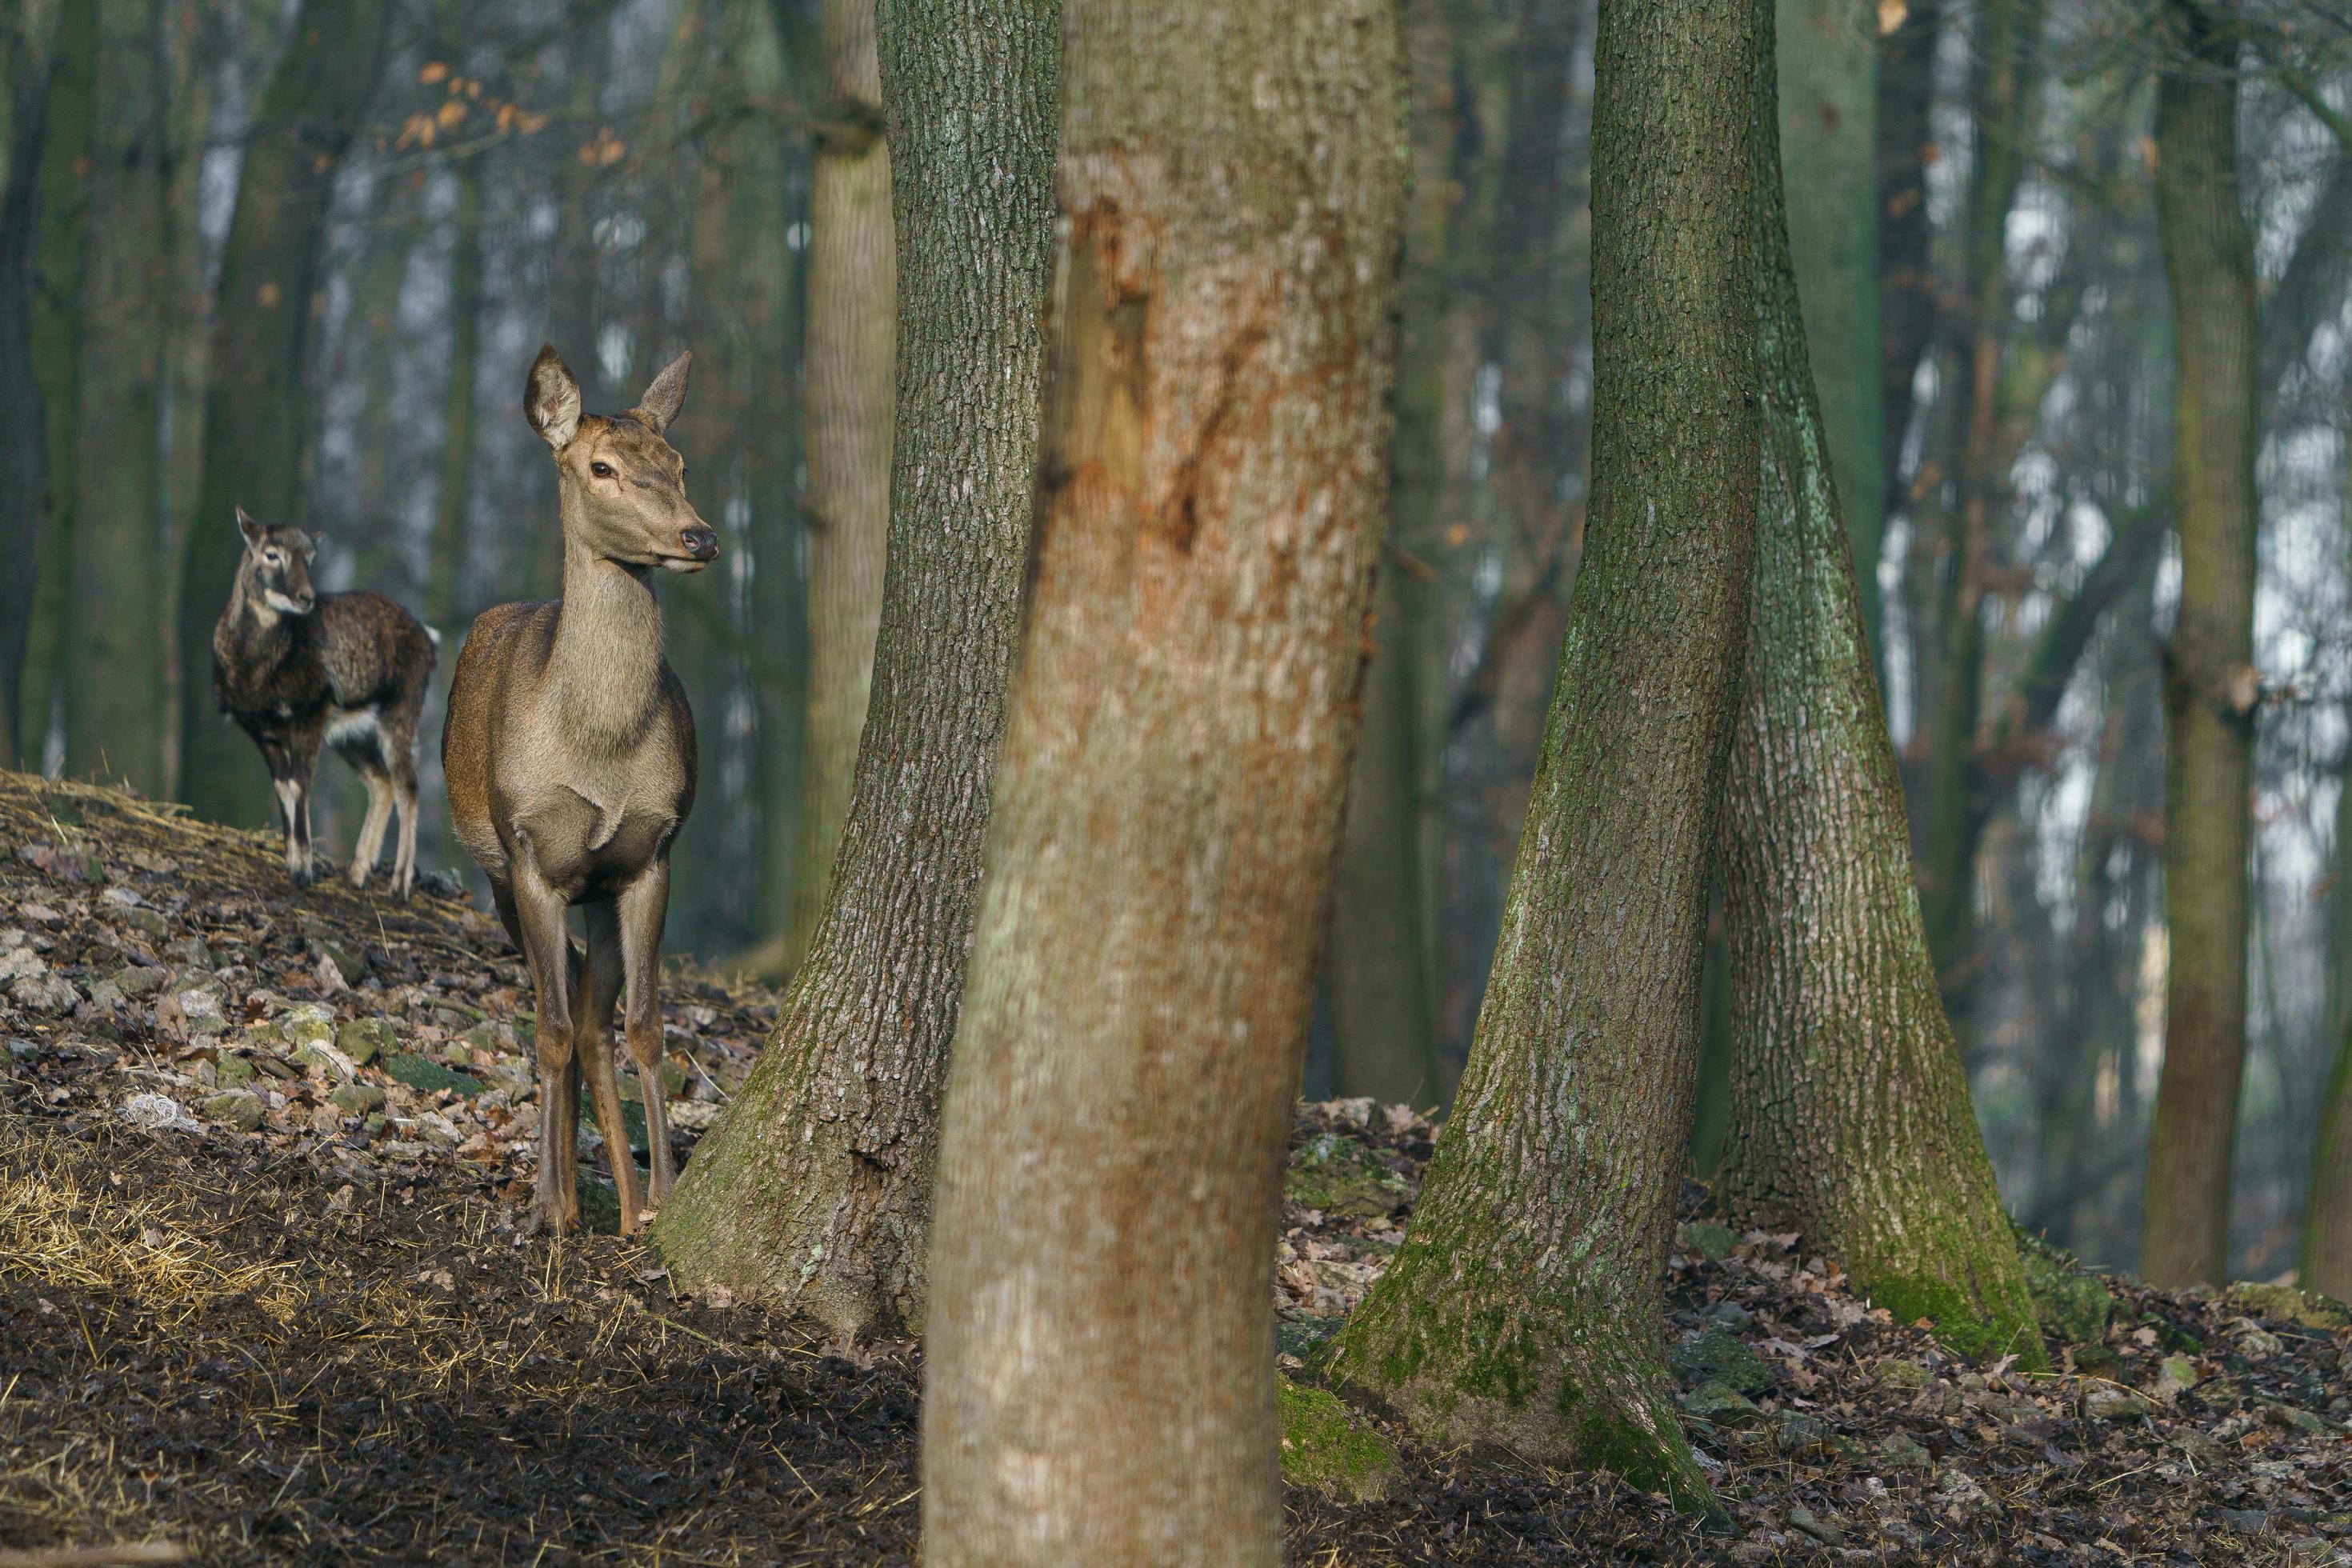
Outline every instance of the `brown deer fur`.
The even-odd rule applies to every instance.
[[[561,601],[499,605],[476,618],[464,646],[451,691],[442,753],[454,830],[488,874],[499,916],[527,960],[536,992],[541,1121],[537,1194],[539,1217],[557,1231],[577,1223],[573,1145],[580,1081],[585,1076],[614,1172],[625,1235],[644,1218],[617,1090],[611,1021],[625,984],[625,1037],[638,1073],[651,1153],[651,1205],[664,1202],[673,1175],[662,1081],[658,965],[667,896],[669,845],[690,811],[698,782],[695,724],[683,688],[662,654],[662,616],[650,583],[656,569],[695,573],[717,555],[718,541],[685,497],[683,460],[662,437],[684,399],[690,359],[683,354],[659,374],[638,406],[615,418],[583,415],[577,383],[551,347],[542,348],[526,380],[525,414],[554,454],[564,552]],[[565,910],[583,906],[587,937],[584,957],[568,937]]]
[[[239,509],[236,516],[247,549],[212,641],[214,689],[220,708],[255,740],[269,770],[285,835],[287,870],[299,886],[314,879],[310,794],[321,742],[331,746],[362,775],[369,803],[346,875],[352,888],[362,888],[376,861],[394,806],[401,817],[393,875],[394,893],[405,900],[413,886],[417,816],[416,755],[419,720],[437,656],[436,638],[397,603],[374,592],[317,595],[309,575],[315,542],[299,528],[261,524]]]

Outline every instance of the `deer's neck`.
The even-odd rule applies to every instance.
[[[659,696],[663,622],[658,604],[644,572],[593,556],[566,537],[562,609],[548,671],[568,730],[582,739],[604,747],[619,747],[644,735]]]

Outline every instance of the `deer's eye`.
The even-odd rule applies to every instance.
[[[614,477],[615,470],[609,465],[602,461],[595,461],[591,464],[592,474],[599,478],[609,479]]]
[[[274,567],[282,563],[282,557],[278,551],[273,550],[265,553],[264,558],[265,563]]]

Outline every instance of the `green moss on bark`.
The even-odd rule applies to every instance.
[[[1277,1402],[1281,1424],[1281,1461],[1284,1479],[1292,1485],[1312,1488],[1346,1500],[1372,1502],[1384,1497],[1397,1472],[1400,1461],[1392,1446],[1328,1391],[1296,1384],[1286,1377],[1278,1377]]]

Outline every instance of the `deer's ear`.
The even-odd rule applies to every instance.
[[[660,372],[650,384],[634,413],[642,416],[658,432],[664,432],[679,412],[687,392],[692,354],[683,352]]]
[[[296,535],[301,542],[301,548],[306,562],[313,560],[324,537],[322,531],[297,531]]]
[[[583,412],[579,384],[552,345],[543,345],[530,368],[526,384],[524,408],[531,426],[554,451],[562,452],[576,435]]]
[[[257,549],[261,544],[265,531],[264,525],[253,518],[240,505],[236,508],[236,517],[239,531],[248,549]]]

